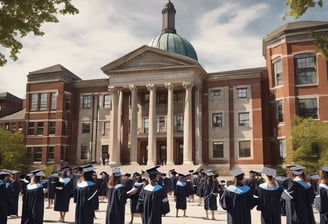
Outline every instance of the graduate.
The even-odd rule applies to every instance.
[[[132,224],[135,216],[139,216],[140,218],[141,214],[140,214],[137,209],[137,205],[139,197],[139,195],[142,190],[144,185],[144,181],[142,178],[140,173],[136,172],[132,175],[133,185],[134,186],[130,189],[126,189],[128,190],[128,196],[130,199],[130,205],[131,219],[129,223],[130,224]]]
[[[214,210],[215,212],[217,209],[217,196],[219,191],[218,186],[219,185],[215,177],[215,174],[211,171],[207,171],[209,172],[206,172],[207,179],[204,186],[204,207],[206,215],[205,219],[209,220],[208,211],[209,209],[211,212],[212,217],[210,218],[213,220],[215,220]]]
[[[220,199],[220,204],[223,209],[227,211],[227,218],[228,224],[251,224],[251,209],[257,204],[253,196],[251,188],[243,184],[244,176],[244,172],[239,169],[235,169],[230,172],[234,178],[231,185],[228,186],[222,195]]]
[[[31,172],[32,173],[30,182],[26,187],[22,208],[22,213],[21,224],[41,224],[43,223],[44,211],[44,198],[43,185],[41,184],[41,180],[45,175],[43,171],[39,169]]]
[[[281,224],[281,195],[283,190],[275,180],[276,174],[276,170],[266,167],[264,167],[262,171],[265,176],[265,182],[259,185],[257,189],[256,195],[258,196],[258,201],[257,210],[261,210],[261,224]]]
[[[162,224],[162,216],[166,214],[170,211],[168,198],[164,188],[156,183],[159,179],[159,174],[158,169],[157,171],[158,166],[156,166],[147,170],[149,184],[145,186],[139,196],[138,206],[137,207],[139,212],[143,213],[143,224]]]
[[[58,182],[52,183],[55,187],[55,192],[54,211],[60,212],[60,215],[59,222],[63,223],[65,222],[65,218],[66,212],[70,211],[69,210],[69,206],[70,200],[73,190],[73,184],[72,180],[68,175],[68,169],[70,168],[65,168],[61,170],[61,174],[59,178]]]
[[[176,204],[176,217],[178,217],[178,213],[179,209],[183,210],[183,216],[186,217],[187,202],[188,192],[188,187],[187,183],[185,179],[185,175],[180,173],[178,175],[178,179],[174,193],[174,197]]]
[[[10,173],[4,170],[0,170],[0,223],[3,224],[7,224],[8,208],[7,196],[6,183],[9,177]]]
[[[94,222],[95,210],[97,207],[99,202],[98,201],[98,192],[95,184],[92,180],[93,171],[94,169],[92,165],[86,165],[82,167],[82,174],[81,178],[77,184],[76,189],[76,200],[75,219],[75,223],[78,224],[93,224]]]
[[[48,204],[46,208],[46,209],[50,209],[53,204],[53,203],[55,196],[55,187],[54,183],[58,182],[59,178],[59,173],[56,171],[55,171],[51,173],[52,174],[48,177],[47,194]]]
[[[122,174],[119,168],[113,168],[112,170],[112,174],[109,181],[108,188],[107,199],[108,197],[108,202],[106,214],[106,224],[124,224],[125,218],[125,206],[127,198],[127,192],[124,184],[122,184],[123,182],[122,178]]]
[[[18,215],[18,206],[19,194],[21,190],[21,186],[18,180],[17,173],[18,175],[18,171],[14,170],[10,170],[10,174],[9,178],[10,186],[8,190],[8,216],[13,216],[17,217]]]
[[[320,224],[328,224],[328,166],[322,166],[320,172],[319,186],[318,191],[315,202],[315,208],[317,209],[320,214]]]
[[[313,211],[312,205],[314,200],[315,195],[313,189],[309,183],[305,179],[305,172],[304,174],[305,167],[298,165],[294,165],[296,166],[291,167],[291,178],[292,180],[289,185],[287,189],[283,191],[282,197],[286,203],[286,216],[287,224],[298,224],[302,223],[311,224],[315,224],[314,216]]]

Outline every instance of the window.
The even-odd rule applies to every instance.
[[[67,146],[61,146],[61,152],[60,157],[61,161],[67,161],[68,156],[67,155],[68,149],[67,151]]]
[[[102,153],[108,153],[109,151],[109,146],[107,145],[103,145],[101,146],[102,148]]]
[[[42,160],[42,147],[34,147],[33,150],[33,162],[41,162]]]
[[[283,77],[282,66],[282,62],[280,58],[278,59],[273,62],[274,75],[275,81],[275,85],[278,86],[283,85]]]
[[[103,135],[108,135],[109,134],[110,126],[110,122],[109,121],[105,121],[104,123],[103,130]]]
[[[237,97],[240,98],[247,98],[247,88],[238,88],[237,91]]]
[[[244,126],[248,127],[249,125],[249,112],[241,112],[243,113],[238,113],[239,121],[239,126]]]
[[[34,122],[28,122],[28,135],[34,135],[34,128],[35,130]]]
[[[67,122],[63,121],[62,122],[62,135],[67,135]]]
[[[239,157],[241,158],[250,157],[251,155],[250,141],[239,141]]]
[[[68,111],[70,110],[71,97],[70,94],[65,94],[65,110]]]
[[[83,100],[82,98],[83,102],[82,101],[83,106],[82,104],[83,109],[90,109],[91,107],[92,100],[92,96],[90,95],[87,95],[83,96]]]
[[[166,131],[166,126],[165,117],[163,116],[161,117],[157,117],[157,133],[165,133]]]
[[[298,104],[298,116],[305,118],[313,117],[311,118],[316,119],[318,118],[317,103],[317,99],[315,98],[311,98],[307,99],[299,99],[297,100]]]
[[[51,94],[51,102],[50,109],[53,110],[57,109],[57,93],[53,92]]]
[[[174,104],[182,104],[184,101],[184,92],[178,92],[174,93]]]
[[[147,118],[143,118],[143,133],[148,133],[149,129],[149,119]]]
[[[34,93],[36,94],[31,94],[30,97],[31,102],[30,105],[30,110],[32,111],[36,111],[38,108],[38,94]]]
[[[41,93],[40,96],[40,110],[47,110],[47,93]]]
[[[284,139],[278,139],[278,144],[280,157],[284,159],[284,157],[285,159],[287,155],[286,150],[286,140]]]
[[[11,130],[12,132],[16,132],[16,123],[11,123]]]
[[[161,94],[157,94],[157,104],[167,104],[167,94],[165,94],[159,93]]]
[[[301,85],[312,84],[316,84],[317,82],[316,69],[316,55],[311,53],[310,54],[306,54],[296,55],[295,58],[296,78],[296,84]]]
[[[144,105],[149,105],[149,97],[150,97],[148,93],[144,95]]]
[[[83,145],[81,145],[81,153],[80,158],[81,160],[89,158],[88,157],[88,150],[87,146]]]
[[[104,95],[103,100],[103,107],[106,108],[111,108],[111,95]]]
[[[214,89],[212,92],[212,96],[217,97],[222,95],[222,90],[220,89]]]
[[[54,154],[55,150],[54,146],[49,146],[47,152],[47,161],[49,162],[53,162],[54,160]]]
[[[83,134],[88,133],[90,133],[90,123],[82,123],[82,132]]]
[[[278,100],[276,105],[277,107],[277,122],[279,123],[284,122],[284,118],[283,107],[283,100]]]
[[[215,141],[213,143],[213,158],[224,158],[224,146],[223,142]]]
[[[56,133],[56,121],[49,121],[49,125],[48,130],[49,135],[55,135]]]
[[[44,126],[44,122],[37,122],[37,135],[43,135]]]
[[[176,118],[176,132],[183,132],[184,120],[182,119],[184,119],[183,115],[177,115]]]
[[[212,127],[222,127],[222,113],[212,113]]]

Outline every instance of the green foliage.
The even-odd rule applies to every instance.
[[[291,138],[293,149],[291,154],[293,163],[295,163],[304,165],[307,169],[308,172],[314,172],[318,170],[320,166],[325,164],[328,159],[328,140],[327,136],[328,128],[328,123],[324,123],[320,121],[309,118],[304,118],[296,117],[293,121],[292,131],[290,136]]]
[[[24,142],[24,138],[23,134],[19,133],[20,132],[14,133],[12,133],[7,131],[2,128],[0,128],[0,169],[13,169],[15,170],[24,171],[26,167],[26,150]]]
[[[42,24],[48,22],[58,23],[57,15],[62,14],[62,15],[69,14],[76,14],[80,11],[71,4],[71,0],[0,0],[0,45],[5,49],[9,49],[9,57],[13,60],[17,60],[17,55],[23,46],[19,39],[26,36],[27,34],[32,33],[36,36],[41,36],[45,33],[40,30]],[[5,53],[0,52],[0,67],[7,63],[7,59]]]
[[[327,36],[321,33],[315,32],[311,32],[310,35],[315,41],[317,47],[317,51],[321,53],[327,61],[328,57],[328,40]]]
[[[322,7],[323,5],[323,1],[321,0],[315,0],[317,1],[311,0],[288,0],[284,3],[290,8],[290,11],[287,12],[284,17],[285,18],[288,16],[298,18],[304,14],[309,8],[312,8],[317,6]]]

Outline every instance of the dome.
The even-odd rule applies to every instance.
[[[149,46],[163,50],[176,53],[182,55],[189,57],[195,60],[198,60],[196,52],[191,43],[177,34],[175,33],[162,33],[156,37],[150,42]]]

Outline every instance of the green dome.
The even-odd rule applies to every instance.
[[[162,33],[156,37],[150,42],[149,46],[161,49],[167,51],[172,52],[189,57],[195,60],[198,60],[196,52],[191,43],[177,34],[175,33]]]

